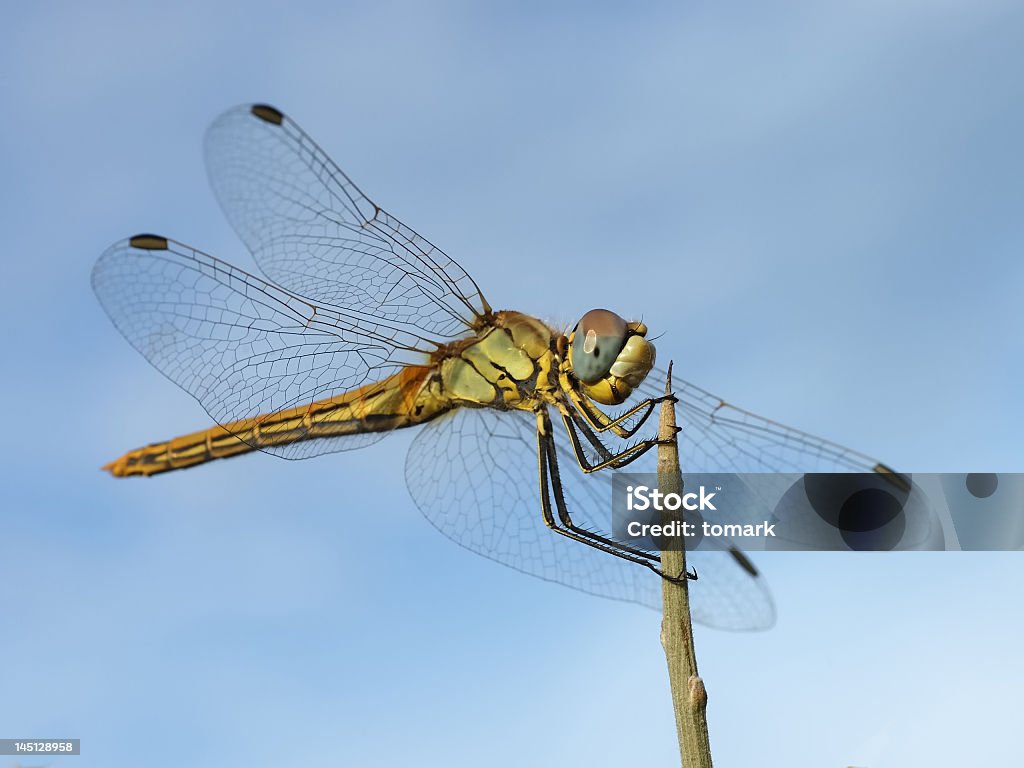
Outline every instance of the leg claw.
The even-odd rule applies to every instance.
[[[671,576],[662,571],[657,571],[660,576],[671,583],[680,584],[690,581],[694,581],[698,580],[698,576],[696,570],[691,567],[686,570],[682,573],[676,576]]]

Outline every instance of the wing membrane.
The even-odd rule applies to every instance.
[[[300,295],[378,317],[441,337],[461,336],[488,307],[474,281],[454,260],[368,199],[304,131],[288,117],[266,105],[246,105],[228,111],[213,123],[206,136],[206,162],[212,186],[231,224],[252,253],[262,272],[272,281]]]
[[[788,473],[829,472],[874,472],[881,463],[866,455],[833,442],[778,423],[736,407],[704,389],[681,379],[673,373],[673,390],[680,401],[677,406],[677,421],[683,431],[679,434],[681,464],[684,472]],[[655,368],[640,387],[642,397],[656,397],[663,393],[666,371]]]
[[[540,516],[534,418],[527,414],[464,410],[441,422],[429,425],[415,438],[406,464],[407,481],[416,503],[431,523],[460,545],[519,570],[601,596],[636,602],[656,608],[661,604],[659,577],[636,565],[602,553],[548,531]],[[685,474],[721,472],[744,473],[871,472],[883,465],[866,455],[738,408],[694,384],[673,377],[680,434],[680,459]],[[727,629],[762,629],[774,623],[774,606],[764,580],[743,554],[704,550],[687,553],[688,563],[696,568],[701,578],[690,588],[694,619],[704,624]],[[560,466],[567,504],[578,525],[608,535],[611,531],[611,472],[582,475],[563,435],[556,430]],[[666,372],[654,369],[637,393],[638,398],[662,395]],[[630,472],[656,472],[653,451],[627,467]],[[783,513],[755,495],[749,503],[764,503],[766,513]]]
[[[93,270],[92,283],[99,300],[116,327],[145,358],[172,381],[194,396],[214,420],[223,425],[314,402],[389,376],[408,362],[422,362],[431,341],[387,324],[303,299],[215,258],[177,242],[153,236],[141,236],[115,244],[100,257]],[[262,449],[291,459],[362,446],[382,438],[383,432],[310,440]]]
[[[425,426],[414,439],[406,463],[406,479],[414,501],[430,522],[449,538],[467,549],[526,573],[596,595],[660,608],[660,578],[646,569],[560,536],[547,528],[541,517],[534,416],[518,412],[499,412],[486,409],[464,409]],[[704,624],[725,629],[762,629],[774,623],[774,606],[763,578],[726,552],[688,552],[689,562],[697,568],[700,578],[690,589],[694,619]],[[562,438],[558,443],[560,471],[567,504],[578,525],[608,534],[611,530],[611,472],[583,475]]]

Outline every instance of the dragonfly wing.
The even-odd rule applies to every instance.
[[[462,335],[488,307],[474,281],[455,261],[368,199],[304,131],[286,115],[267,105],[244,105],[226,112],[211,125],[206,138],[206,162],[212,186],[231,224],[249,248],[264,275],[299,295],[446,337]]]
[[[679,378],[673,372],[673,389],[679,400],[677,407],[677,422],[682,429],[679,437],[681,462],[684,472],[788,473],[831,472],[873,472],[882,465],[877,460],[833,442],[778,423],[737,407],[704,389]],[[655,367],[641,385],[639,392],[640,397],[657,397],[663,394],[667,373]]]
[[[309,302],[226,263],[173,240],[151,236],[140,236],[115,244],[100,257],[93,270],[92,283],[99,300],[118,330],[159,371],[194,396],[214,420],[221,425],[319,401],[393,374],[408,362],[423,362],[424,356],[416,345],[428,346],[422,337],[324,305]],[[262,449],[289,458],[303,458],[328,452],[359,447],[380,439],[383,433],[328,437]]]
[[[709,627],[732,630],[763,630],[774,625],[776,616],[774,603],[765,580],[748,556],[744,555],[727,537],[720,537],[713,542],[722,549],[705,549],[687,552],[687,564],[697,571],[699,578],[689,589],[692,619]],[[588,527],[599,532],[612,533],[612,472],[607,470],[588,474],[583,473],[565,435],[556,428],[555,433],[561,477],[567,497],[573,496],[579,513],[572,513]],[[661,610],[661,587],[659,578],[645,569],[612,557],[624,566],[639,570],[646,590],[654,590],[654,595],[643,593],[635,600]],[[652,449],[629,464],[625,471],[652,474],[657,474],[657,452]]]
[[[831,441],[767,419],[733,405],[702,388],[673,376],[673,389],[678,398],[677,415],[680,461],[685,476],[706,473],[735,473],[751,494],[740,519],[732,520],[720,509],[717,521],[749,523],[762,514],[784,525],[786,546],[815,549],[836,546],[841,548],[865,546],[864,532],[871,532],[873,546],[894,546],[911,549],[933,547],[942,537],[926,498],[907,474],[900,474],[874,458]],[[823,487],[849,501],[858,490],[884,491],[900,511],[889,518],[870,516],[861,518],[854,528],[843,527],[839,509],[821,507]],[[666,373],[655,368],[640,388],[640,397],[653,397],[663,393]],[[812,503],[803,475],[820,472],[830,477],[814,479],[818,504]],[[845,482],[838,475],[857,472],[861,478]],[[756,480],[743,475],[756,474]],[[847,509],[843,516],[855,514]]]
[[[640,566],[598,551],[547,529],[541,517],[535,418],[531,414],[483,409],[461,409],[423,427],[412,443],[406,465],[406,480],[416,504],[431,523],[454,542],[481,555],[531,575],[600,596],[661,608],[661,583],[659,577]],[[690,590],[694,619],[706,625],[730,629],[759,629],[773,625],[774,607],[763,578],[726,552],[695,552],[688,554],[700,577]],[[611,477],[608,471],[583,475],[564,439],[558,441],[560,471],[567,505],[577,524],[609,535],[610,531]]]

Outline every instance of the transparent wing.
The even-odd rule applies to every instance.
[[[647,569],[596,550],[550,531],[544,524],[540,506],[535,416],[519,412],[501,412],[488,409],[463,409],[423,427],[413,442],[406,463],[406,481],[417,506],[434,526],[461,546],[518,570],[589,593],[660,608],[661,579]],[[727,552],[688,552],[689,563],[698,569],[699,579],[690,589],[694,619],[706,625],[728,629],[760,629],[774,624],[774,606],[763,578]],[[563,437],[556,429],[561,475],[567,504],[577,523],[596,531],[611,532],[611,472],[582,474]],[[654,471],[651,465],[640,471]]]
[[[728,511],[719,510],[715,515],[715,523],[749,523],[762,518],[779,521],[785,525],[787,545],[817,549],[837,542],[836,535],[845,533],[834,519],[830,527],[822,523],[833,518],[812,505],[806,493],[794,486],[794,477],[810,473],[862,473],[867,477],[874,477],[900,506],[899,522],[908,530],[898,546],[910,548],[918,547],[933,534],[919,490],[911,492],[911,476],[898,474],[878,460],[829,440],[792,428],[737,407],[702,388],[673,376],[673,390],[678,398],[677,421],[682,430],[678,435],[681,465],[684,475],[699,483],[701,473],[736,473],[749,493],[748,503],[734,510],[740,517],[733,519]],[[640,387],[639,397],[654,397],[663,392],[667,372],[655,368]],[[884,527],[878,519],[868,516],[862,520],[876,534]],[[756,478],[745,478],[743,474],[757,474]]]
[[[99,258],[92,272],[92,284],[100,302],[119,331],[157,369],[196,398],[214,420],[223,425],[318,401],[387,377],[409,362],[423,362],[431,341],[388,324],[300,298],[224,262],[170,239],[147,235],[116,243]],[[382,438],[382,432],[304,441],[263,449],[288,458],[301,458],[361,446]]]
[[[474,281],[455,261],[368,199],[306,133],[293,120],[267,105],[244,105],[228,111],[213,123],[206,136],[206,162],[212,186],[231,224],[252,253],[262,272],[272,281],[300,295],[444,337],[462,335],[488,307]]]
[[[882,464],[868,456],[833,442],[772,421],[734,406],[705,390],[673,375],[673,389],[679,400],[677,407],[677,422],[683,431],[679,434],[681,464],[684,472],[788,473],[831,472],[874,472]],[[657,397],[663,393],[667,374],[664,370],[655,368],[639,388],[639,397]]]

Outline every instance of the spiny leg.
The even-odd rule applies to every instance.
[[[574,409],[563,404],[558,406],[576,458],[582,471],[589,473],[608,468],[618,469],[626,466],[660,443],[657,438],[642,440],[617,454],[612,454]],[[594,464],[586,457],[577,428],[602,458],[598,463]]]
[[[575,525],[565,503],[557,461],[557,454],[553,436],[549,434],[547,438],[549,459],[549,469],[551,474],[553,494],[559,514],[559,519],[567,530],[608,545],[611,553],[621,558],[640,563],[667,580],[676,583],[689,579],[697,580],[696,571],[675,575],[666,574],[661,568],[654,565],[656,563],[660,564],[660,557],[647,552],[604,537]]]
[[[563,373],[561,377],[562,389],[567,392],[572,402],[585,418],[591,428],[599,433],[610,430],[617,436],[624,439],[631,437],[640,429],[654,411],[655,405],[670,399],[674,402],[679,402],[675,395],[666,395],[655,398],[646,399],[624,413],[616,417],[612,417],[605,413],[592,402],[590,398],[580,391],[577,384],[571,380]],[[632,427],[625,428],[621,425],[640,411],[645,411],[639,419]]]
[[[604,432],[610,430],[617,436],[624,439],[631,437],[644,425],[653,412],[656,405],[674,396],[667,396],[646,399],[627,411],[615,417],[611,417],[591,402],[585,394],[570,390],[570,396],[573,403],[587,421],[589,426],[597,432]],[[630,427],[626,428],[621,425],[641,411],[643,415]]]
[[[651,562],[658,562],[658,556],[644,551],[632,548],[575,525],[565,504],[560,475],[558,471],[556,448],[553,439],[551,422],[546,412],[538,413],[538,454],[541,492],[542,512],[545,524],[555,532],[609,554],[647,566],[659,573],[661,572]],[[559,519],[556,520],[551,507],[551,497],[554,497]]]
[[[544,419],[546,426],[538,417],[538,456],[542,514],[545,525],[554,532],[612,555],[623,556],[613,542],[604,542],[587,531],[571,524],[571,518],[564,511],[564,499],[560,500],[556,497],[556,505],[559,509],[559,520],[556,519],[551,507],[551,493],[562,494],[560,478],[553,484],[549,483],[550,469],[550,456],[547,442],[550,438],[550,420]],[[625,559],[647,565],[647,559],[650,555],[634,557],[630,556]],[[570,524],[567,528],[559,528],[559,522],[569,518]],[[542,431],[546,428],[548,432]]]
[[[538,453],[542,512],[545,524],[557,533],[611,555],[645,566],[665,579],[676,582],[691,575],[671,576],[663,572],[656,563],[660,564],[660,559],[657,555],[625,545],[575,525],[566,506],[557,461],[557,450],[554,442],[550,418],[546,411],[538,414]],[[558,515],[557,523],[551,508],[551,496],[555,499]]]

